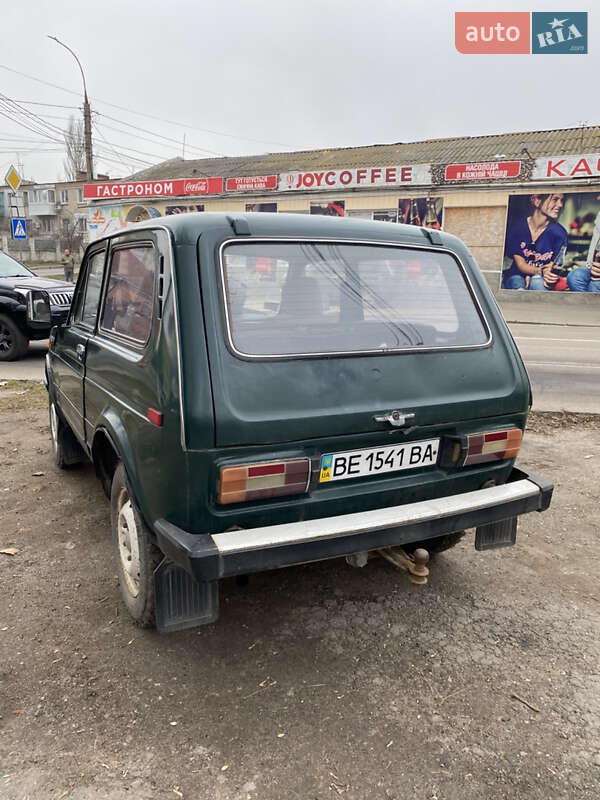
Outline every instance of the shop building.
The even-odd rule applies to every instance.
[[[7,185],[0,185],[0,249],[25,258],[29,263],[54,262],[60,261],[64,249],[68,248],[77,255],[82,255],[87,241],[88,204],[84,197],[85,173],[79,173],[76,180],[39,183],[24,180],[16,193]],[[27,220],[28,240],[11,240],[11,217],[22,216]],[[100,175],[96,180],[107,181],[108,175]]]
[[[316,213],[440,227],[466,241],[493,290],[500,288],[503,267],[507,266],[506,241],[512,213],[526,218],[531,198],[557,193],[561,194],[559,222],[566,232],[565,256],[569,269],[584,264],[596,222],[600,220],[600,126],[432,140],[361,147],[195,160],[172,159],[133,175],[128,180],[111,183],[100,181],[83,186],[88,205],[88,225],[90,240],[144,218],[197,211]]]

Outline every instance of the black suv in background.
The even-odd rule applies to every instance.
[[[19,359],[25,355],[30,340],[48,339],[51,326],[66,322],[74,290],[73,284],[39,277],[20,263],[4,253],[0,251],[0,361],[11,361]],[[42,290],[47,292],[50,300],[50,314],[41,321],[34,321],[30,312],[36,299],[36,293]]]

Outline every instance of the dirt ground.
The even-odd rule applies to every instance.
[[[515,548],[484,553],[474,551],[472,535],[433,563],[428,587],[414,587],[387,562],[373,561],[360,571],[336,561],[252,576],[246,588],[229,581],[222,585],[222,618],[214,625],[164,637],[134,628],[120,604],[111,553],[108,504],[90,466],[61,473],[51,461],[43,390],[9,383],[0,389],[0,549],[19,548],[15,555],[0,554],[0,798],[6,800],[111,800],[169,798],[224,800],[321,800],[339,797],[351,799],[495,800],[501,798],[598,798],[600,791],[600,620],[598,490],[600,427],[597,419],[564,415],[536,416],[526,437],[520,464],[554,480],[556,488],[551,511],[522,518]]]

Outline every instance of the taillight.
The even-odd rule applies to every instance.
[[[523,434],[519,428],[508,428],[484,433],[472,434],[462,437],[449,439],[443,449],[440,465],[447,467],[461,467],[514,458],[518,455]]]
[[[221,468],[218,495],[218,503],[223,504],[236,503],[306,493],[308,487],[310,472],[310,459],[295,459],[285,461],[240,465]]]

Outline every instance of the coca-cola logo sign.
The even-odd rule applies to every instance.
[[[224,179],[221,177],[201,177],[203,178],[185,179],[174,183],[181,183],[182,186],[180,194],[187,195],[221,194],[224,189]]]
[[[208,187],[208,183],[206,179],[202,179],[194,181],[184,181],[184,193],[187,194],[203,194],[207,193]]]

